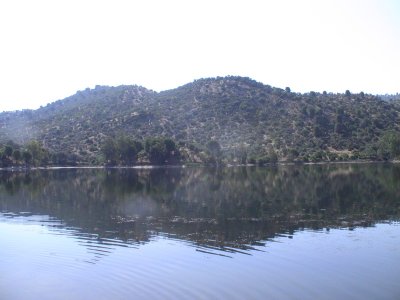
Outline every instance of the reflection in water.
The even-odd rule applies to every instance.
[[[383,164],[363,165],[345,165],[283,166],[275,168],[228,168],[218,169],[196,168],[174,168],[137,170],[131,169],[90,170],[86,169],[50,170],[40,170],[24,173],[0,172],[0,211],[3,218],[17,218],[21,216],[36,223],[47,224],[54,234],[68,234],[74,237],[93,254],[92,264],[107,255],[117,247],[137,247],[157,236],[162,235],[190,242],[198,251],[223,255],[231,253],[250,253],[277,236],[291,237],[295,231],[307,229],[326,229],[336,227],[353,228],[359,226],[370,226],[378,222],[400,219],[400,166]],[[46,220],[37,216],[49,216]]]

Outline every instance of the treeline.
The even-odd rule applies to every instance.
[[[147,165],[172,165],[191,162],[218,165],[222,165],[227,161],[217,141],[211,141],[203,147],[197,147],[193,145],[188,145],[182,142],[177,143],[170,138],[162,137],[154,137],[143,140],[137,140],[127,136],[122,135],[116,138],[108,137],[102,142],[96,159],[91,165],[120,166]],[[41,142],[34,140],[24,145],[20,145],[10,140],[6,143],[0,144],[0,168],[21,167],[25,168],[36,167],[61,166],[71,166],[86,165],[78,154],[63,152],[53,152],[46,148]]]
[[[166,138],[148,138],[143,141],[135,140],[125,136],[121,136],[117,138],[107,138],[101,147],[99,156],[95,164],[98,165],[119,165],[152,164],[160,165],[169,164],[179,164],[182,160],[180,152],[176,144],[172,139]],[[58,166],[76,166],[82,163],[78,155],[62,152],[51,152],[39,142],[34,140],[24,145],[20,145],[10,140],[4,144],[0,144],[0,168],[19,167],[35,167]]]
[[[4,144],[0,144],[0,168],[19,167],[35,167],[58,166],[75,166],[79,163],[79,159],[77,155],[63,152],[59,152],[55,153],[50,151],[45,147],[39,141],[33,140],[24,145],[20,145],[10,140]]]
[[[101,147],[101,152],[103,155],[105,165],[124,165],[147,164],[163,165],[166,164],[176,164],[181,162],[181,155],[176,143],[172,139],[163,137],[155,138],[148,138],[143,141],[136,140],[126,136],[121,136],[117,138],[107,138]]]
[[[374,142],[367,144],[363,150],[354,149],[351,151],[337,151],[330,149],[314,149],[310,148],[305,150],[300,147],[292,147],[284,149],[281,154],[281,157],[278,157],[274,150],[270,149],[267,154],[260,155],[258,154],[263,152],[256,149],[247,153],[242,154],[242,157],[247,157],[247,159],[242,159],[242,163],[249,163],[262,165],[266,163],[272,163],[281,161],[305,163],[310,162],[329,162],[352,161],[362,160],[373,161],[387,161],[400,159],[400,133],[393,130],[389,130],[382,134],[382,136]]]
[[[51,155],[40,143],[36,141],[32,141],[22,146],[13,142],[14,141],[9,141],[5,144],[0,146],[1,167],[24,166],[39,166],[48,165],[51,159]]]
[[[281,161],[305,163],[308,162],[329,162],[367,160],[374,161],[386,161],[400,159],[400,133],[393,131],[387,131],[379,140],[367,146],[365,150],[361,151],[345,152],[337,152],[321,150],[311,152],[305,156],[300,156],[299,152],[296,148],[288,149],[285,155],[285,160],[281,160],[273,148],[265,151],[252,151],[251,148],[244,145],[233,152],[228,149],[223,149],[218,141],[213,140],[209,141],[204,145],[195,145],[182,142],[176,142],[169,138],[162,137],[156,138],[148,138],[143,141],[136,140],[125,136],[114,138],[108,138],[103,144],[101,150],[102,155],[101,162],[107,165],[124,165],[147,164],[158,165],[188,163],[196,163],[220,166],[230,164],[241,165],[250,164],[259,165],[272,164]],[[260,152],[264,154],[259,155]]]
[[[220,166],[228,164],[249,164],[264,165],[281,161],[274,150],[270,149],[262,155],[257,155],[257,151],[253,152],[244,146],[240,147],[234,152],[222,148],[218,141],[212,140],[203,145],[195,145],[182,142],[175,142],[172,138],[160,137],[155,137],[139,140],[126,136],[120,136],[116,138],[107,137],[101,145],[97,159],[91,165],[122,166],[145,165],[173,165],[185,163],[196,163]],[[72,166],[85,165],[75,153],[57,152],[50,152],[41,142],[33,140],[23,146],[11,141],[0,145],[0,168],[21,167]],[[294,148],[288,150],[284,161],[291,162],[326,162],[363,160],[384,161],[400,159],[400,133],[393,131],[388,131],[375,143],[368,145],[364,151],[354,151],[350,153],[319,150],[307,156],[299,156],[299,151]]]

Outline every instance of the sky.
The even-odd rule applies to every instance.
[[[0,0],[0,110],[34,109],[71,95],[80,90],[97,85],[108,85],[137,84],[156,91],[171,89],[200,78],[233,75],[250,77],[260,82],[281,88],[290,87],[292,91],[299,92],[317,91],[342,92],[346,90],[376,94],[391,94],[400,92],[400,0],[203,0],[199,1],[181,0],[108,0],[34,0]]]

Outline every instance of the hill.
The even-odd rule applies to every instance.
[[[207,142],[216,141],[220,144],[223,159],[228,162],[238,161],[245,162],[280,160],[308,161],[367,158],[377,158],[382,137],[389,132],[400,132],[400,107],[397,101],[384,101],[379,97],[362,93],[354,95],[347,90],[345,94],[321,93],[312,92],[304,94],[291,92],[290,88],[282,89],[263,84],[248,78],[230,76],[197,80],[178,88],[158,93],[139,86],[122,86],[114,87],[98,86],[78,92],[74,95],[36,110],[27,110],[0,113],[0,142],[5,143],[9,140],[21,145],[36,139],[48,150],[55,153],[62,152],[75,155],[77,161],[84,164],[95,164],[101,161],[101,147],[107,139],[125,136],[141,141],[149,137],[167,137],[175,141],[186,154],[186,160],[202,161],[204,156],[195,154],[207,152]]]

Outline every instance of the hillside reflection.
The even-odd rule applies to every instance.
[[[130,245],[147,242],[154,236],[161,234],[189,241],[201,251],[217,249],[229,252],[245,251],[279,235],[291,236],[296,230],[311,229],[328,229],[332,227],[353,228],[357,226],[372,226],[376,222],[398,220],[400,213],[400,166],[379,164],[353,165],[283,166],[272,168],[226,168],[222,169],[190,168],[98,170],[77,169],[73,170],[39,170],[26,173],[0,172],[0,211],[7,216],[30,215],[47,215],[59,221],[56,226],[64,228],[73,228],[72,235],[94,235],[97,240],[117,240]]]

